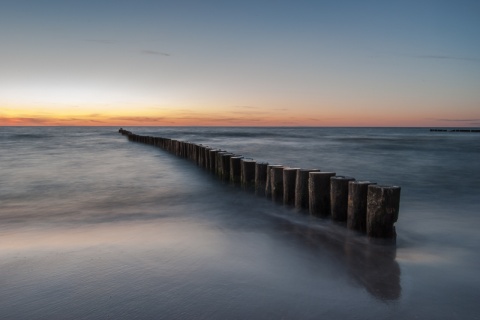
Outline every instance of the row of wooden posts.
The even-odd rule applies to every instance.
[[[366,232],[369,237],[380,238],[395,238],[396,234],[394,225],[398,218],[400,195],[400,187],[380,185],[369,181],[357,181],[352,177],[338,176],[333,172],[323,172],[317,169],[310,169],[294,168],[260,162],[231,153],[227,151],[198,144],[160,137],[138,135],[120,128],[119,133],[127,136],[130,141],[148,144],[159,147],[177,156],[192,160],[199,166],[216,174],[219,178],[241,184],[242,188],[254,190],[257,195],[270,197],[277,202],[282,202],[287,205],[306,210],[312,215],[322,217],[330,216],[332,220],[339,222],[346,222],[349,229]]]

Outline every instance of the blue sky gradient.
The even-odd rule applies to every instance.
[[[192,121],[207,125],[222,123],[222,119],[237,119],[223,125],[319,125],[480,126],[480,1],[149,1],[3,1],[0,5],[0,124],[20,124],[23,118],[37,118],[46,123],[56,118],[86,119],[93,114],[106,123],[116,115],[143,118],[143,123],[151,125],[180,125]],[[248,115],[241,107],[250,107]]]

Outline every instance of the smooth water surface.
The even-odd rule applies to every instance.
[[[480,280],[478,276],[480,240],[480,186],[480,133],[430,132],[426,129],[398,128],[125,128],[135,133],[172,138],[217,147],[261,161],[305,168],[317,168],[384,184],[394,184],[402,187],[396,247],[370,243],[364,236],[349,232],[344,227],[277,204],[220,181],[188,160],[178,158],[158,148],[131,142],[118,133],[118,128],[32,127],[2,127],[0,133],[0,319],[393,319],[480,319]]]

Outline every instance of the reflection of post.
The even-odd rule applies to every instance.
[[[396,260],[396,246],[388,242],[382,243],[378,243],[360,242],[346,237],[344,251],[349,274],[354,279],[365,287],[367,291],[375,297],[382,300],[395,300],[399,298],[401,294],[401,290],[400,277],[401,273],[400,268]]]
[[[328,255],[320,254],[324,257],[327,256],[334,261],[342,264],[346,267],[338,269],[345,269],[348,276],[363,287],[374,297],[385,301],[398,299],[401,295],[400,267],[396,261],[396,248],[390,240],[380,239],[372,239],[369,242],[365,237],[357,236],[343,228],[338,228],[318,229],[302,224],[292,223],[288,221],[282,220],[276,225],[282,229],[282,234],[291,236],[290,241],[295,240],[301,242],[302,247],[312,249],[314,255],[318,255],[320,250],[325,251]]]
[[[400,196],[400,187],[394,186],[368,185],[367,204],[367,235],[371,237],[382,238],[395,238],[396,234],[394,224],[398,219]]]

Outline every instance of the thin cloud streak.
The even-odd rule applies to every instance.
[[[450,60],[465,61],[476,62],[480,62],[480,58],[461,57],[457,56],[443,55],[407,55],[414,58],[423,59],[442,60]]]
[[[148,50],[149,49],[145,50],[141,50],[142,55],[143,54],[150,55],[158,55],[167,57],[171,56],[171,54],[163,52],[152,50]]]
[[[88,42],[98,43],[107,44],[112,44],[113,42],[113,41],[102,39],[86,39],[83,41]]]
[[[449,122],[475,122],[480,121],[480,119],[474,118],[470,119],[435,119],[436,121]]]
[[[236,108],[251,109],[259,109],[259,107],[251,106],[233,106]]]

